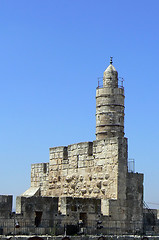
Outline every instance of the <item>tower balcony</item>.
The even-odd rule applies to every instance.
[[[97,89],[102,88],[103,88],[103,77],[98,77],[98,84]],[[118,82],[118,88],[124,89],[124,88],[123,84],[124,80],[123,78],[119,77]]]

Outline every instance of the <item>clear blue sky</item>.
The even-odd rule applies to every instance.
[[[78,142],[95,140],[95,92],[97,84],[97,78],[102,76],[104,71],[109,64],[109,57],[113,56],[114,66],[118,70],[119,76],[124,78],[125,82],[126,103],[125,114],[125,135],[128,139],[129,145],[129,158],[135,158],[136,171],[144,173],[145,202],[159,203],[159,80],[159,0],[135,0],[131,1],[123,0],[95,0],[26,0],[16,0],[12,1],[0,0],[0,7],[0,117],[0,194],[8,194],[19,195],[30,187],[30,168],[32,163],[49,162],[49,147],[72,144]],[[159,205],[149,205],[153,207],[159,207]]]

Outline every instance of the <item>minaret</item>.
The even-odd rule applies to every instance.
[[[123,86],[119,86],[118,83],[118,73],[112,64],[112,56],[110,59],[110,64],[104,72],[103,79],[103,86],[101,87],[97,87],[96,94],[96,139],[99,140],[105,139],[109,137],[123,137],[124,135],[124,98],[125,98],[124,94],[124,90]]]

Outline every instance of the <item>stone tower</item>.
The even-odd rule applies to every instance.
[[[36,196],[39,194],[44,197],[58,197],[59,201],[58,208],[61,213],[65,215],[70,222],[75,222],[70,216],[75,216],[81,220],[81,216],[85,216],[91,223],[94,218],[96,226],[97,218],[103,221],[103,232],[110,226],[113,230],[115,225],[124,233],[133,230],[136,222],[138,229],[142,229],[143,209],[143,175],[141,174],[128,171],[128,165],[127,140],[124,136],[124,88],[118,84],[118,73],[112,64],[112,58],[110,64],[104,73],[103,80],[103,86],[97,88],[96,99],[96,140],[92,142],[83,142],[71,144],[67,146],[59,146],[50,148],[50,159],[49,163],[43,163],[33,164],[31,170],[31,188],[26,191],[23,196],[33,195]],[[92,202],[90,201],[100,202],[100,209],[97,216],[92,214],[96,207],[90,207],[88,212],[85,207],[85,201]],[[67,214],[69,204],[65,203],[71,199],[74,201],[75,209],[73,206],[71,215]],[[84,202],[79,209],[79,206],[78,201]]]
[[[96,91],[96,140],[100,140],[104,139],[108,137],[123,137],[124,135],[124,98],[125,98],[124,94],[124,90],[123,86],[119,86],[118,83],[118,73],[112,64],[112,59],[111,57],[110,64],[104,72],[103,79],[103,84],[102,88],[98,87]]]

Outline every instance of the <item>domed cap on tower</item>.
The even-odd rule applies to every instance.
[[[105,73],[116,72],[117,72],[115,68],[112,64],[113,63],[112,58],[111,56],[110,59],[110,64],[105,71]]]
[[[118,73],[115,68],[112,64],[113,63],[112,61],[112,57],[110,57],[110,64],[104,72],[103,81],[103,88],[104,86],[107,87],[111,87],[109,86],[118,87]]]

